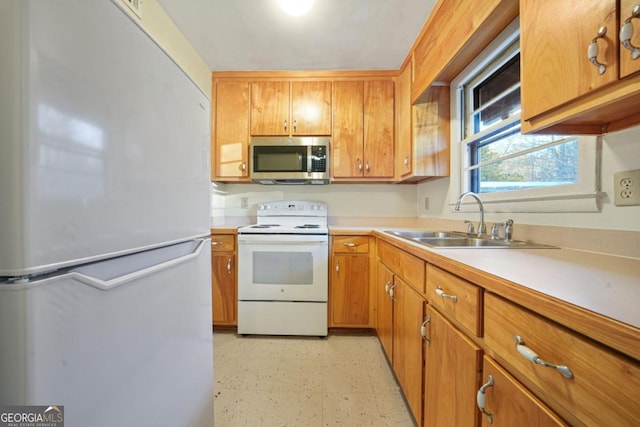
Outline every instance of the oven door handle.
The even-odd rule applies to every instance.
[[[302,241],[290,240],[277,240],[261,241],[243,240],[239,239],[238,242],[239,244],[262,245],[309,245],[327,244],[329,243],[325,240]]]

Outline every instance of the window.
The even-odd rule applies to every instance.
[[[524,201],[532,202],[554,199],[572,198],[593,200],[587,210],[594,210],[598,187],[597,155],[598,145],[594,137],[587,138],[562,135],[522,135],[520,131],[520,58],[517,19],[453,82],[457,88],[457,104],[460,121],[459,138],[460,142],[461,174],[460,192],[471,191],[482,195],[482,199],[490,204],[511,203],[507,210],[528,212],[558,210],[558,208],[543,207],[545,203],[529,204],[525,207],[514,207],[513,202]],[[583,212],[585,206],[574,208]]]

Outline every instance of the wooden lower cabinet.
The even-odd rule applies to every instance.
[[[383,264],[379,261],[377,265],[376,286],[376,331],[381,343],[383,349],[389,361],[393,364],[393,298],[390,294],[391,287],[393,286],[393,273]]]
[[[329,307],[330,312],[329,327],[371,327],[370,311],[369,254],[369,236],[333,236],[330,269]]]
[[[484,413],[482,417],[482,427],[510,427],[514,426],[525,427],[547,427],[568,426],[565,422],[555,414],[496,362],[491,358],[485,355],[483,363],[483,390],[481,394],[484,398]]]
[[[212,321],[213,325],[226,326],[235,326],[237,323],[236,313],[237,301],[237,274],[235,244],[235,235],[212,235]]]
[[[423,339],[421,333],[421,326],[424,320],[425,302],[424,298],[400,278],[394,277],[393,294],[394,301],[393,316],[393,367],[410,408],[419,426],[422,419],[422,397],[423,361]]]
[[[459,427],[473,427],[478,425],[480,413],[476,406],[476,394],[479,388],[481,379],[481,366],[482,350],[435,309],[428,307],[427,312],[428,325],[427,330],[428,343],[425,352],[425,368],[424,427],[454,426]]]

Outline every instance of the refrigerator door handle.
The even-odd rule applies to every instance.
[[[209,244],[210,238],[204,238],[202,239],[197,239],[197,245],[190,253],[166,260],[153,265],[149,265],[132,272],[130,271],[116,277],[105,279],[101,278],[86,272],[82,268],[68,273],[68,276],[79,282],[90,286],[100,290],[107,291],[113,289],[126,283],[153,274],[199,257],[204,247]]]

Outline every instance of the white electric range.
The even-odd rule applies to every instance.
[[[246,334],[327,336],[328,269],[329,247],[328,242],[327,205],[321,202],[299,201],[277,201],[259,204],[256,224],[238,228],[238,334]]]

